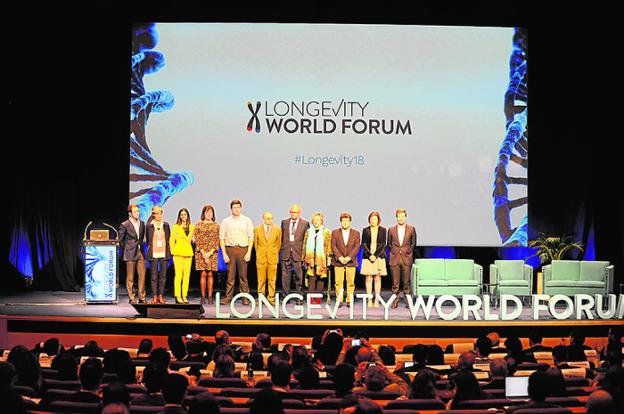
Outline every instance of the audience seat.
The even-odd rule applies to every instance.
[[[388,402],[386,406],[387,409],[398,409],[421,410],[428,410],[445,409],[445,404],[441,400],[435,399],[409,399],[405,400],[396,400]]]
[[[79,402],[59,401],[55,401],[50,404],[50,410],[57,413],[69,413],[92,414],[99,414],[101,410],[101,405],[98,403],[85,403]]]

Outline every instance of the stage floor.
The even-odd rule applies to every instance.
[[[526,334],[530,329],[542,331],[546,336],[567,335],[571,329],[582,326],[592,331],[587,335],[604,336],[611,325],[623,325],[623,320],[555,320],[546,312],[541,312],[539,320],[534,320],[530,305],[524,307],[520,316],[515,320],[508,321],[462,320],[444,320],[433,310],[429,320],[425,319],[421,309],[414,319],[402,301],[397,309],[389,309],[388,320],[384,319],[384,307],[368,308],[365,320],[362,316],[362,302],[358,301],[354,307],[352,319],[349,307],[340,307],[333,319],[323,305],[320,309],[314,309],[313,314],[322,316],[320,320],[308,319],[304,308],[303,318],[297,319],[282,317],[276,319],[265,308],[262,319],[258,316],[258,306],[248,318],[216,318],[216,305],[204,305],[204,314],[198,318],[153,318],[141,317],[128,301],[127,295],[120,295],[118,304],[85,305],[82,292],[52,292],[32,291],[22,293],[0,294],[0,318],[5,320],[9,332],[69,332],[103,334],[115,333],[126,334],[187,333],[191,328],[196,332],[208,334],[225,327],[232,334],[246,335],[261,330],[277,336],[311,336],[333,326],[355,331],[363,328],[374,335],[392,337],[421,336],[425,335],[444,337],[473,335],[486,329],[511,334]],[[242,313],[248,312],[252,309],[239,301],[235,308]],[[295,304],[288,302],[285,309],[296,314]],[[190,296],[191,303],[199,303],[198,297]],[[221,312],[232,312],[228,307],[221,306]],[[167,302],[175,307],[173,299],[168,297]],[[391,292],[385,292],[384,297],[389,297]]]

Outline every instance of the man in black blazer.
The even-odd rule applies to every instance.
[[[146,295],[145,285],[146,265],[145,257],[143,251],[143,243],[145,236],[145,223],[140,220],[140,211],[138,205],[132,204],[128,206],[128,220],[121,223],[119,234],[119,242],[123,252],[123,259],[126,263],[126,287],[130,303],[136,303],[133,290],[135,269],[138,274],[138,284],[137,289],[140,303],[145,303]]]
[[[389,265],[392,275],[392,292],[397,295],[391,306],[393,308],[398,308],[400,283],[402,282],[403,286],[404,299],[406,307],[409,306],[406,297],[411,294],[410,276],[411,268],[413,261],[413,252],[416,246],[417,240],[417,235],[414,227],[406,223],[407,212],[403,209],[397,209],[395,215],[398,223],[388,229],[388,247],[390,248]]]
[[[303,242],[306,230],[309,228],[309,223],[300,218],[301,212],[301,207],[296,204],[290,207],[290,218],[281,221],[282,233],[282,241],[279,254],[281,267],[282,281],[282,290],[284,295],[290,294],[291,280],[291,273],[294,269],[296,293],[303,295],[303,291],[302,287],[303,281]]]

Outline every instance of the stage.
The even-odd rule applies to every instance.
[[[118,304],[85,304],[83,292],[58,292],[32,291],[30,292],[0,295],[0,319],[5,321],[8,333],[26,332],[83,334],[150,335],[186,334],[190,332],[196,332],[206,336],[213,335],[217,329],[227,329],[232,335],[248,336],[250,332],[266,332],[274,336],[309,337],[321,333],[326,329],[340,327],[348,334],[365,329],[371,336],[386,337],[445,337],[470,336],[487,331],[496,331],[503,335],[526,335],[529,330],[537,330],[547,337],[565,337],[574,329],[582,327],[588,336],[605,336],[610,326],[623,324],[623,320],[578,320],[574,319],[556,320],[547,312],[540,312],[539,320],[534,320],[530,306],[525,306],[517,319],[508,321],[465,320],[444,320],[433,310],[428,321],[420,310],[414,319],[402,301],[397,309],[389,309],[385,320],[383,307],[366,309],[366,320],[362,314],[362,304],[359,300],[353,308],[353,318],[348,307],[339,307],[333,319],[325,304],[312,313],[322,319],[309,319],[304,305],[301,320],[286,317],[274,318],[265,308],[260,318],[257,305],[252,313],[250,305],[244,305],[238,300],[234,308],[241,313],[251,313],[248,318],[237,318],[232,315],[228,318],[217,317],[217,305],[203,305],[203,314],[197,318],[156,318],[142,317],[128,301],[126,295],[120,295]],[[297,308],[293,302],[288,302],[283,306],[288,313],[297,314]],[[174,299],[168,298],[168,309],[175,308]],[[230,312],[230,306],[220,306],[220,313]],[[199,300],[191,296],[190,302],[198,304]],[[384,297],[389,297],[391,292],[385,292]]]

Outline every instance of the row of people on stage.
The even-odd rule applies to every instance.
[[[323,293],[330,265],[334,270],[334,286],[340,306],[350,306],[350,299],[354,293],[358,251],[362,248],[363,253],[360,273],[365,276],[366,293],[375,295],[368,302],[368,307],[378,307],[381,293],[381,277],[386,276],[389,268],[392,279],[392,292],[398,296],[391,306],[397,308],[401,284],[404,297],[410,294],[410,273],[417,236],[414,226],[407,224],[407,212],[403,209],[395,210],[396,224],[387,229],[381,225],[381,214],[376,210],[368,215],[369,225],[360,232],[351,227],[352,216],[348,213],[340,213],[340,227],[332,231],[324,226],[324,215],[319,212],[313,214],[310,222],[301,218],[301,207],[295,204],[289,209],[290,217],[275,225],[271,212],[264,212],[261,225],[254,227],[251,219],[243,214],[241,200],[233,200],[230,204],[231,214],[218,225],[213,206],[203,206],[199,222],[192,224],[189,211],[184,208],[179,211],[176,222],[172,227],[163,220],[163,209],[155,205],[147,224],[140,220],[138,206],[133,204],[128,207],[129,218],[121,224],[119,239],[126,265],[126,288],[131,303],[146,302],[145,276],[146,272],[146,260],[150,261],[152,303],[164,303],[164,289],[168,261],[172,257],[175,271],[174,284],[174,296],[177,303],[186,303],[193,257],[196,270],[200,272],[200,285],[201,303],[212,304],[214,281],[219,248],[227,265],[227,277],[225,295],[220,304],[229,304],[234,296],[235,282],[238,277],[240,292],[249,293],[247,267],[255,248],[258,283],[258,293],[266,296],[274,304],[276,289],[277,265],[281,264],[281,280],[284,295],[290,294],[293,273],[296,293],[303,295],[304,281],[310,293]],[[137,295],[134,290],[135,273],[138,274]],[[389,256],[386,262],[386,247],[389,247]],[[144,256],[144,242],[147,246],[147,252]]]

